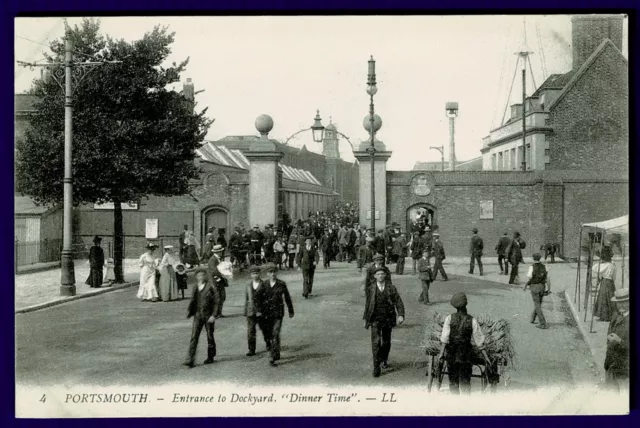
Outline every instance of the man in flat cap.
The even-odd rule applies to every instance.
[[[297,264],[301,267],[303,275],[303,292],[302,294],[305,299],[312,293],[315,269],[319,261],[319,256],[317,248],[312,245],[313,236],[307,236],[304,243],[297,255]]]
[[[372,258],[372,262],[369,266],[366,271],[365,278],[363,285],[364,290],[366,291],[366,289],[369,285],[375,279],[374,274],[376,269],[380,268],[384,268],[386,271],[386,279],[391,281],[391,272],[385,264],[385,258],[383,254],[375,253]]]
[[[371,337],[373,360],[373,377],[379,377],[382,369],[388,368],[388,361],[391,345],[391,335],[393,327],[403,323],[405,314],[403,302],[397,290],[390,280],[386,278],[388,269],[383,266],[374,269],[374,279],[368,285],[366,289],[366,300],[363,319],[365,329],[371,328]]]
[[[216,347],[214,335],[215,313],[218,311],[219,299],[218,289],[209,282],[207,269],[201,268],[195,272],[196,283],[193,289],[193,293],[188,308],[188,314],[187,319],[193,317],[193,327],[187,356],[184,365],[190,367],[194,367],[194,361],[200,334],[203,328],[206,328],[208,346],[207,349],[207,358],[203,364],[212,364],[216,355]]]
[[[448,277],[445,271],[442,263],[446,257],[444,247],[440,239],[440,234],[436,232],[433,235],[434,242],[433,243],[433,254],[435,258],[433,273],[434,273],[433,278],[434,282],[439,272],[441,274],[443,281],[448,281]]]
[[[249,270],[252,279],[245,289],[245,299],[244,314],[247,319],[247,328],[248,350],[247,356],[252,356],[256,355],[256,326],[258,326],[262,332],[267,348],[270,349],[270,330],[266,324],[264,314],[263,314],[265,302],[266,285],[261,279],[260,275],[262,270],[260,266],[252,265]]]
[[[330,231],[328,228],[324,228],[324,234],[320,237],[319,244],[319,248],[322,252],[323,258],[323,264],[325,269],[330,267],[330,263],[332,256],[333,241],[333,237],[330,233]]]
[[[470,382],[473,364],[473,345],[480,349],[488,365],[493,367],[485,350],[483,349],[485,338],[476,319],[467,313],[467,299],[466,294],[461,292],[453,295],[450,303],[458,312],[448,315],[445,319],[441,336],[441,348],[438,359],[445,359],[447,364],[450,386],[450,393],[459,394],[461,388],[465,394],[470,393]]]
[[[482,238],[478,234],[478,229],[474,227],[472,231],[473,235],[470,242],[470,265],[469,274],[474,274],[475,262],[477,261],[480,273],[480,276],[483,276],[483,267],[481,259],[482,254],[483,250],[483,242]]]
[[[541,264],[541,253],[534,253],[532,257],[534,262],[532,266],[530,266],[527,276],[529,278],[524,289],[530,288],[534,306],[530,321],[533,325],[535,323],[537,318],[539,323],[535,326],[538,328],[543,329],[547,328],[546,320],[542,311],[542,305],[543,297],[550,293],[550,276],[546,268],[542,262]]]
[[[267,278],[265,285],[265,295],[262,315],[265,319],[265,327],[269,329],[270,349],[270,366],[276,366],[276,361],[280,360],[280,335],[285,311],[284,307],[286,303],[290,319],[294,316],[294,310],[292,302],[287,286],[285,282],[277,278],[277,267],[272,263],[267,263],[264,268]]]

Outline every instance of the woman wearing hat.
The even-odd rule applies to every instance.
[[[485,350],[483,349],[485,338],[476,319],[467,313],[467,298],[465,293],[456,293],[451,300],[451,304],[458,312],[446,316],[441,335],[441,349],[438,358],[446,360],[450,385],[450,392],[454,394],[460,394],[460,387],[466,394],[470,393],[470,382],[473,364],[473,345],[480,349],[488,365],[493,367]]]
[[[94,244],[90,249],[89,254],[90,273],[85,283],[92,288],[97,288],[101,287],[103,278],[104,254],[103,250],[100,245],[102,238],[96,235],[93,240]]]
[[[199,265],[199,260],[198,251],[200,246],[195,236],[193,231],[187,230],[185,233],[184,243],[185,247],[183,259],[183,263],[191,267]]]
[[[140,274],[140,282],[137,297],[143,301],[157,301],[158,295],[156,288],[156,273],[157,263],[154,257],[154,253],[158,246],[152,243],[148,243],[146,247],[146,252],[139,258]]]
[[[159,287],[159,296],[162,301],[167,302],[178,298],[178,292],[177,281],[174,267],[179,263],[179,259],[173,255],[173,246],[169,245],[164,246],[164,255],[158,267],[160,272]]]
[[[599,285],[598,293],[595,304],[594,316],[598,317],[599,321],[609,322],[612,318],[616,311],[615,306],[611,300],[614,295],[615,291],[616,266],[612,262],[613,253],[610,247],[604,246],[601,251],[600,262],[594,264],[592,272],[593,277]]]
[[[609,326],[607,338],[607,348],[604,366],[606,374],[606,386],[618,392],[621,389],[629,390],[629,362],[630,358],[629,349],[629,288],[614,291],[611,301],[616,307],[616,311]]]

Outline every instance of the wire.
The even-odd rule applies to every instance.
[[[531,77],[533,82],[534,88],[534,93],[537,89],[537,85],[536,84],[534,75],[530,58],[528,55],[526,58],[529,64],[529,68],[531,73]]]
[[[34,40],[18,35],[15,37],[41,45],[51,48],[49,47],[51,46],[44,43],[38,42]],[[95,54],[91,55],[80,52],[74,50],[70,51],[79,55],[82,55],[88,58],[92,59],[96,59]]]
[[[541,36],[540,34],[539,23],[536,22],[536,29],[541,60],[542,63],[543,81],[546,81],[548,75],[546,65],[546,60],[544,52],[544,48]]]
[[[511,85],[507,99],[507,104],[506,104],[502,119],[501,126],[504,122],[504,120],[509,104],[511,95],[513,87],[517,73],[519,61],[519,57],[518,60],[517,60]]]
[[[505,66],[507,61],[507,57],[506,53],[510,34],[512,29],[512,24],[510,24],[505,40],[502,57],[503,57],[503,61],[500,70],[500,74],[499,81],[496,92],[496,96],[494,105],[492,122],[495,127],[496,124],[495,122],[497,118],[496,114],[498,110],[500,102],[500,95],[502,87],[504,76]]]

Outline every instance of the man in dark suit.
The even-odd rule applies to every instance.
[[[448,281],[448,277],[445,271],[442,263],[446,258],[444,247],[440,240],[440,236],[437,232],[433,234],[434,243],[433,241],[433,254],[435,258],[434,267],[433,274],[434,272],[433,278],[434,282],[439,272],[442,275],[443,281]]]
[[[523,263],[522,249],[525,249],[526,243],[521,238],[519,232],[514,232],[513,239],[507,248],[506,252],[505,252],[511,266],[511,273],[510,275],[509,284],[515,284],[516,278],[518,275],[518,267],[520,263]]]
[[[221,260],[221,256],[225,249],[219,245],[215,245],[212,249],[212,256],[208,259],[209,282],[211,284],[217,288],[219,297],[219,302],[216,313],[214,313],[215,318],[223,317],[222,312],[223,306],[226,299],[226,292],[225,288],[228,287],[228,280],[219,272],[217,267]]]
[[[319,260],[318,249],[311,245],[312,238],[308,235],[305,239],[305,245],[301,249],[297,256],[297,264],[301,267],[303,275],[303,297],[308,298],[312,291],[315,269]]]
[[[292,302],[287,286],[285,282],[277,278],[277,268],[273,263],[269,263],[264,267],[268,278],[265,284],[265,291],[263,309],[262,315],[265,319],[265,325],[270,331],[269,337],[270,339],[270,361],[271,366],[276,366],[275,362],[280,359],[280,346],[281,348],[280,335],[284,314],[284,305],[286,304],[290,318],[294,317],[294,310]]]
[[[481,259],[483,248],[483,242],[482,238],[478,236],[478,230],[479,229],[475,228],[472,230],[473,234],[470,244],[470,267],[469,274],[474,274],[475,262],[477,261],[480,273],[480,276],[483,276],[483,267]]]
[[[207,350],[207,358],[203,364],[212,364],[216,355],[216,347],[214,335],[214,331],[215,319],[214,314],[218,311],[219,297],[217,288],[208,282],[207,269],[198,269],[195,274],[196,282],[190,303],[188,307],[188,314],[187,319],[193,317],[193,327],[187,357],[183,365],[190,367],[194,367],[194,361],[199,338],[201,332],[203,327],[206,329],[208,345]]]
[[[511,241],[508,237],[506,232],[504,232],[504,235],[500,238],[498,243],[495,248],[498,256],[498,262],[501,270],[501,274],[508,275],[509,268],[507,263],[509,263],[506,251]],[[503,260],[504,262],[504,269],[503,266]]]
[[[374,274],[376,269],[382,267],[386,270],[386,279],[391,282],[391,274],[390,270],[385,264],[385,257],[381,254],[373,254],[372,263],[368,267],[365,274],[365,278],[363,286],[364,292],[366,289],[375,278]]]
[[[186,233],[188,230],[188,225],[184,225],[184,230],[180,233],[179,238],[179,243],[178,247],[179,251],[179,255],[180,261],[184,263],[184,253],[186,249],[185,239]]]
[[[333,245],[333,238],[330,233],[329,229],[324,229],[324,235],[321,236],[319,242],[319,247],[323,254],[323,264],[325,269],[330,267],[331,256],[332,258],[331,252]]]
[[[245,356],[252,356],[256,355],[256,326],[258,326],[262,332],[267,348],[270,349],[270,331],[265,322],[263,310],[265,303],[266,286],[260,278],[261,268],[255,265],[250,267],[251,282],[245,287],[245,299],[244,314],[247,319],[247,324],[248,352]]]
[[[401,298],[395,287],[390,280],[386,279],[386,267],[377,267],[374,272],[375,279],[366,287],[366,301],[363,319],[365,320],[365,329],[371,328],[371,336],[373,360],[373,377],[379,377],[381,373],[381,368],[388,369],[388,361],[391,345],[391,336],[392,330],[396,325],[396,318],[398,324],[402,324],[404,320],[404,306]]]

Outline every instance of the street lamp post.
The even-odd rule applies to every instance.
[[[458,102],[447,102],[445,108],[446,106],[446,114],[449,119],[450,146],[449,161],[449,168],[452,172],[455,170],[455,160],[456,162],[455,153],[455,126],[454,121],[458,114]]]
[[[441,171],[444,171],[444,145],[440,145],[442,146],[430,146],[430,149],[433,149],[438,150],[441,154]]]
[[[325,127],[321,124],[321,118],[319,115],[319,111],[318,109],[315,117],[313,125],[311,127],[302,129],[296,132],[287,138],[284,143],[286,145],[292,138],[301,133],[311,130],[313,135],[313,141],[320,144],[323,140]]]
[[[373,97],[377,92],[375,68],[375,61],[372,55],[368,63],[367,93],[370,97],[369,122],[370,142],[370,146],[368,150],[370,154],[371,164],[371,228],[375,229],[375,180],[374,176],[375,172],[375,142],[374,138],[375,134],[375,127],[374,104]]]

